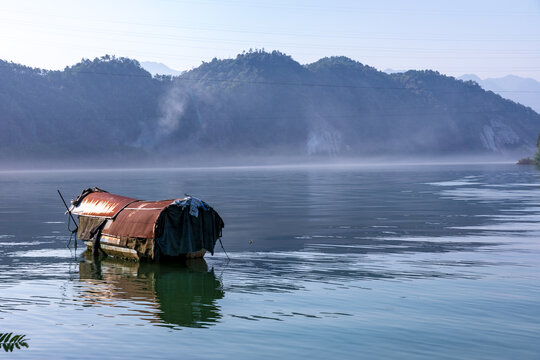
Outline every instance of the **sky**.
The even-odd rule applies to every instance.
[[[314,0],[177,0],[128,1],[120,0],[50,0],[46,1],[2,0],[0,4],[0,59],[46,69],[62,69],[85,58],[91,59],[107,54],[163,63],[176,70],[188,70],[214,58],[230,58],[250,49],[281,50],[302,64],[311,63],[323,57],[343,55],[381,70],[433,69],[452,76],[474,73],[482,78],[499,77],[511,74],[540,80],[540,0],[455,0],[451,1],[433,0],[324,1]]]

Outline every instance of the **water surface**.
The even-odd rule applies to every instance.
[[[0,172],[0,331],[27,335],[29,347],[5,355],[15,358],[123,358],[139,356],[150,358],[299,358],[502,359],[540,359],[540,265],[539,258],[540,173],[532,167],[509,165],[450,165],[446,166],[259,168],[93,171]],[[83,189],[95,185],[114,193],[150,200],[172,198],[188,193],[203,198],[219,212],[226,223],[223,240],[230,262],[218,245],[215,255],[183,265],[140,264],[110,259],[95,261],[84,256],[82,246],[66,248],[69,238],[63,206],[55,192],[58,188],[70,199]]]

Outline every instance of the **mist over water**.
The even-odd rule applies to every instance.
[[[270,168],[274,169],[303,168],[363,168],[400,169],[412,166],[495,164],[515,164],[518,159],[523,157],[523,153],[510,153],[502,155],[487,155],[469,154],[441,156],[435,156],[428,154],[421,156],[399,155],[355,156],[321,155],[299,156],[292,153],[287,154],[287,148],[282,148],[278,153],[262,155],[257,153],[249,154],[219,154],[200,152],[196,154],[170,154],[166,157],[150,157],[143,155],[138,159],[120,159],[116,156],[95,158],[91,156],[83,161],[79,159],[67,158],[61,161],[53,160],[48,161],[20,160],[3,163],[0,172],[27,171],[127,171],[132,170],[145,171],[149,169],[169,170],[220,169],[234,168],[257,169]],[[307,152],[311,146],[329,148],[335,145],[328,143],[318,135],[314,135],[313,144],[307,143]],[[141,138],[140,145],[150,148],[155,146],[157,135]],[[153,129],[154,134],[157,130]]]
[[[174,357],[181,353],[201,358],[353,358],[536,359],[540,354],[536,339],[540,329],[540,298],[539,263],[540,176],[535,168],[501,164],[369,166],[349,165],[337,166],[287,166],[91,171],[1,172],[0,179],[0,320],[3,330],[29,336],[29,348],[9,354],[16,358],[42,358],[54,353],[65,358],[123,358],[143,353],[158,357]],[[231,260],[217,246],[215,255],[186,265],[140,264],[110,259],[96,262],[82,254],[82,249],[65,248],[69,238],[63,206],[55,194],[58,187],[69,198],[90,186],[98,186],[111,192],[148,200],[171,198],[187,193],[203,198],[218,211],[225,221],[223,242]],[[137,347],[127,346],[137,339]]]

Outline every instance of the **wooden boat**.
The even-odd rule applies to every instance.
[[[128,197],[112,194],[98,188],[85,189],[81,195],[72,201],[69,211],[79,217],[77,235],[95,255],[100,248],[106,254],[127,259],[157,261],[167,258],[190,258],[203,257],[207,251],[213,254],[216,242],[222,235],[223,221],[217,212],[205,202],[193,197],[155,201],[144,201]]]

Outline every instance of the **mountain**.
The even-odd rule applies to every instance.
[[[182,71],[175,70],[162,63],[149,61],[142,61],[144,62],[140,62],[141,67],[153,75],[166,75],[177,76],[182,74]]]
[[[482,80],[481,78],[474,74],[466,74],[458,78],[459,79],[465,81],[473,81],[479,84]]]
[[[110,56],[84,61],[60,71],[48,71],[0,61],[0,162],[12,164],[30,160],[57,163],[75,162],[80,166],[86,166],[92,162],[127,165],[167,161],[171,164],[190,159],[199,160],[225,158],[238,155],[304,157],[322,156],[359,157],[386,155],[391,157],[465,155],[525,156],[534,152],[540,125],[540,116],[531,109],[484,90],[475,82],[457,80],[434,71],[409,71],[402,73],[388,74],[345,57],[328,57],[304,66],[281,52],[256,51],[240,54],[235,59],[212,60],[177,77],[151,75],[135,60]]]
[[[510,75],[499,78],[492,78],[482,79],[473,74],[466,74],[458,78],[462,80],[471,80],[476,82],[483,88],[499,94],[503,97],[514,101],[523,105],[531,107],[535,111],[540,113],[540,82],[530,78],[526,78]]]
[[[383,71],[388,74],[401,73],[408,71],[406,70],[402,70],[404,69],[398,70],[390,68],[388,68]]]

